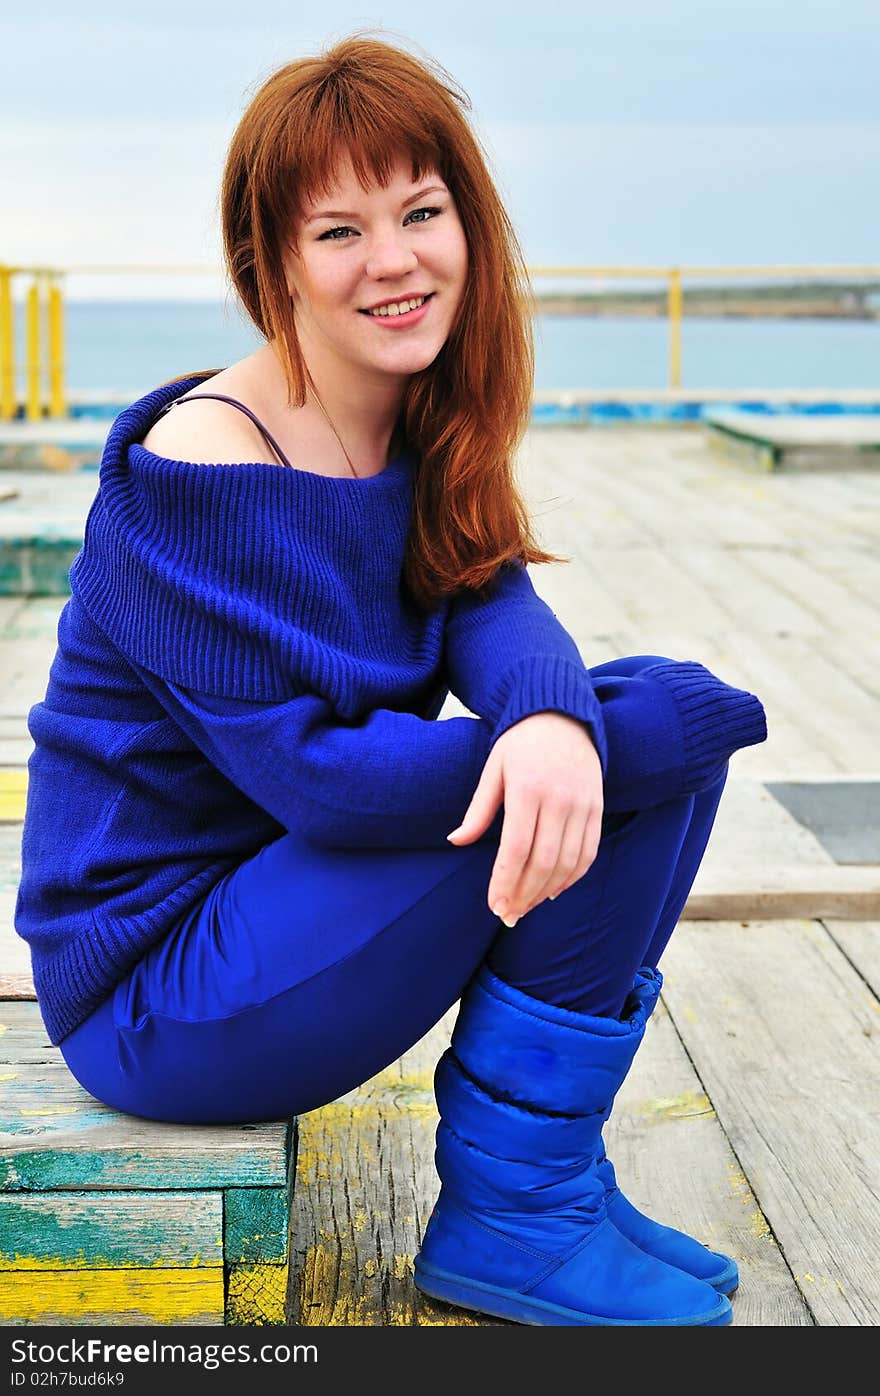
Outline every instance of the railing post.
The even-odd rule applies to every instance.
[[[49,381],[49,414],[53,417],[63,417],[66,413],[64,386],[65,360],[64,351],[64,321],[62,289],[56,281],[52,280],[49,285],[48,298]]]
[[[40,332],[39,275],[35,275],[34,279],[27,292],[26,303],[27,375],[26,400],[26,416],[28,420],[39,420],[42,415]]]
[[[681,387],[681,332],[682,310],[682,289],[681,272],[679,268],[670,268],[669,273],[668,304],[669,332],[669,387],[676,388]]]
[[[15,416],[17,409],[15,374],[15,358],[14,325],[12,294],[12,271],[10,266],[0,266],[0,420],[10,420]]]

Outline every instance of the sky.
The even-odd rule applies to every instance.
[[[875,0],[740,0],[726,8],[705,0],[568,0],[542,5],[505,0],[418,0],[368,7],[334,1],[315,10],[290,0],[153,2],[142,10],[86,0],[76,7],[45,1],[0,22],[0,49],[6,56],[0,94],[0,262],[64,267],[141,265],[215,268],[198,275],[70,275],[69,298],[224,296],[217,200],[227,145],[251,97],[275,69],[362,29],[441,64],[468,96],[471,121],[530,265],[663,265],[880,264],[880,4]]]

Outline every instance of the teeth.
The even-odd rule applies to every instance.
[[[421,297],[404,301],[387,306],[381,307],[376,310],[370,310],[368,314],[385,316],[402,314],[423,304],[425,297]]]

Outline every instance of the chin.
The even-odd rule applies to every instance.
[[[418,352],[413,351],[407,354],[389,355],[385,357],[378,357],[370,362],[370,367],[381,372],[400,375],[412,375],[422,371],[433,363],[443,346],[442,343],[438,345],[432,345]]]

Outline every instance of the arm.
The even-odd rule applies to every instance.
[[[429,722],[409,712],[375,709],[360,722],[341,721],[326,700],[310,693],[276,703],[211,696],[177,685],[135,664],[141,680],[190,740],[232,783],[286,828],[323,847],[446,846],[446,835],[460,822],[479,779],[491,745],[488,725],[478,718],[461,717]]]
[[[517,562],[503,564],[494,580],[490,596],[481,600],[470,591],[453,600],[445,628],[445,660],[450,689],[470,711],[491,722],[493,741],[521,718],[539,711],[556,710],[583,722],[597,751],[604,776],[607,770],[607,744],[601,708],[590,675],[575,643],[548,605],[537,595],[525,567]]]

